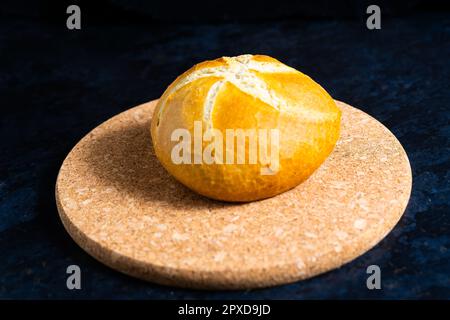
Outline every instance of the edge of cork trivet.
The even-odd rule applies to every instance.
[[[173,179],[160,165],[153,152],[148,129],[156,100],[128,110],[108,120],[89,133],[74,147],[65,160],[58,175],[55,192],[58,211],[65,228],[78,245],[98,260],[114,269],[135,277],[161,284],[204,289],[242,289],[264,287],[298,281],[337,268],[368,251],[389,233],[401,217],[407,205],[411,191],[412,179],[408,158],[401,145],[391,132],[376,120],[358,109],[337,101],[338,106],[343,110],[341,137],[329,158],[308,180],[297,187],[273,198],[242,204],[225,203],[208,199],[194,193]]]

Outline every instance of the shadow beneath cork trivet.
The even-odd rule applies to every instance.
[[[161,165],[154,152],[150,134],[150,121],[140,122],[131,119],[120,123],[112,122],[107,129],[101,127],[94,131],[93,137],[85,146],[86,151],[84,160],[97,178],[105,185],[114,187],[123,192],[131,195],[139,201],[164,202],[166,207],[177,209],[205,208],[210,209],[241,205],[236,203],[227,203],[206,198],[192,191],[174,179]]]

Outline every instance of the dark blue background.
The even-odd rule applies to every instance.
[[[21,17],[19,8],[0,16],[0,138],[0,298],[286,298],[450,298],[450,113],[449,100],[450,16],[448,12],[416,11],[382,18],[382,30],[370,31],[366,28],[364,11],[352,19],[287,17],[277,16],[272,19],[192,22],[163,21],[147,23],[145,18],[123,20],[110,17],[99,24],[91,13],[82,11],[82,31],[68,31],[65,26],[65,9],[54,19],[32,14]],[[244,53],[268,54],[306,73],[326,88],[333,97],[358,107],[375,117],[389,128],[401,142],[409,156],[413,172],[413,191],[406,213],[392,233],[371,251],[342,268],[302,282],[261,290],[225,292],[212,292],[185,290],[146,283],[118,273],[100,264],[81,250],[65,232],[58,218],[54,197],[54,186],[58,169],[69,150],[90,130],[112,116],[133,106],[159,97],[169,83],[179,74],[199,61]],[[77,263],[82,269],[82,291],[66,290],[66,266]],[[382,291],[369,291],[366,287],[366,266],[378,264],[382,271]]]

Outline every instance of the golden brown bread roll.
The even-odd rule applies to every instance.
[[[211,61],[199,63],[178,77],[167,89],[159,101],[152,120],[151,133],[155,153],[162,164],[176,179],[193,190],[210,198],[228,201],[249,201],[270,197],[292,188],[308,178],[330,154],[338,138],[341,112],[327,92],[309,77],[269,56],[257,55],[243,55],[235,57],[224,57]]]

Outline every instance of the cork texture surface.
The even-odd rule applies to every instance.
[[[264,287],[298,281],[338,267],[364,253],[384,238],[400,219],[407,205],[411,190],[412,178],[408,157],[394,135],[378,121],[361,111],[341,102],[337,102],[342,111],[341,136],[333,152],[321,167],[305,182],[289,191],[269,199],[242,204],[215,201],[196,194],[179,183],[164,170],[154,155],[149,131],[151,118],[156,101],[152,101],[119,114],[94,129],[73,148],[61,166],[56,185],[56,202],[61,219],[67,231],[79,246],[101,262],[121,272],[143,279],[161,284],[204,289],[236,289]]]

